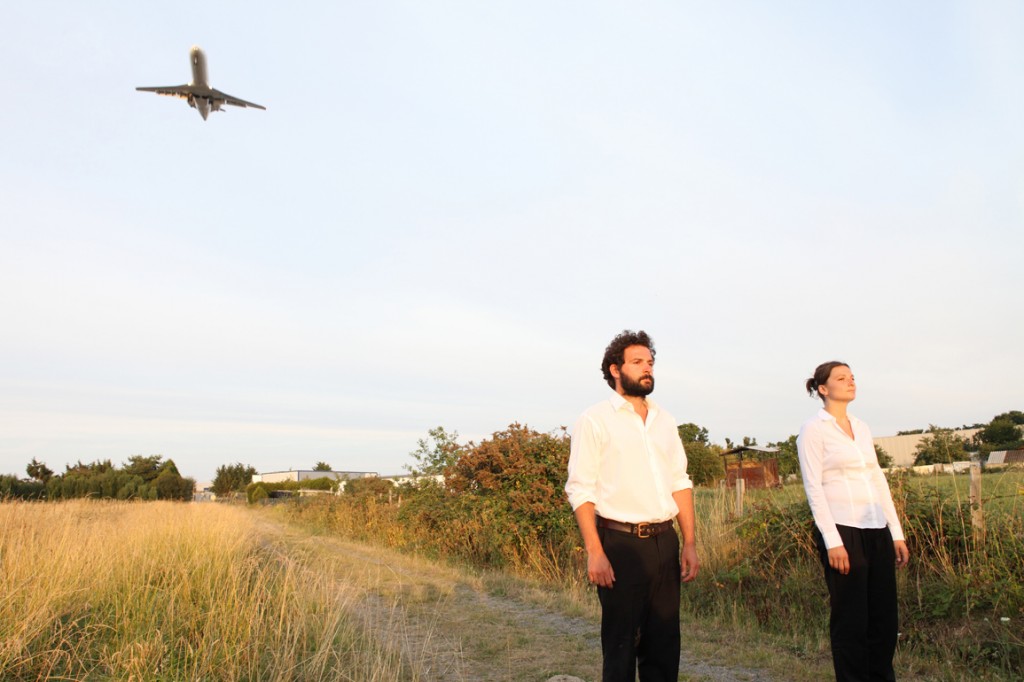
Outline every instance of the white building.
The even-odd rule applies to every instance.
[[[377,472],[324,471],[320,470],[287,470],[255,474],[252,478],[253,483],[260,482],[273,483],[289,481],[297,482],[322,478],[331,478],[335,480],[344,481],[361,478],[378,478]]]
[[[913,467],[917,446],[923,439],[932,435],[928,433],[920,434],[914,434],[873,438],[874,444],[882,448],[893,460],[893,465],[899,467]],[[960,429],[953,432],[964,440],[968,440],[978,433],[981,429]]]
[[[445,480],[443,475],[423,475],[409,473],[411,474],[400,474],[382,477],[383,480],[387,480],[398,486],[410,484],[415,485],[420,481],[429,480],[433,481],[437,483],[444,484]]]

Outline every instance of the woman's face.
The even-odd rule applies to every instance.
[[[828,401],[848,402],[854,400],[856,396],[856,386],[853,374],[850,368],[844,365],[840,365],[833,368],[826,383],[819,387],[819,391],[824,398]]]

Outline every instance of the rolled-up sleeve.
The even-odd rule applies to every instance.
[[[600,427],[592,418],[584,413],[577,422],[572,432],[570,444],[570,456],[568,466],[568,478],[564,488],[573,511],[586,502],[597,503],[597,482],[600,465],[602,444],[602,436]]]
[[[672,492],[693,488],[693,484],[688,474],[688,463],[684,447],[677,435],[675,445],[671,454],[673,467],[672,470]]]

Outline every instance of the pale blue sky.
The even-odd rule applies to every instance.
[[[646,328],[658,345],[657,399],[679,419],[706,425],[714,438],[783,440],[817,407],[800,389],[816,363],[839,357],[851,363],[861,386],[855,410],[879,436],[910,428],[980,421],[1022,405],[1021,255],[1024,250],[1024,11],[1018,3],[377,2],[281,3],[9,3],[3,7],[0,192],[0,473],[20,473],[33,456],[59,471],[72,461],[161,453],[197,479],[209,479],[218,465],[239,461],[267,470],[308,467],[322,459],[341,469],[400,472],[426,430],[439,424],[477,441],[517,420],[543,431],[572,425],[581,410],[606,395],[598,368],[603,348],[621,328]],[[212,86],[269,108],[212,113],[206,123],[183,102],[133,90],[189,81],[188,49],[205,48]]]

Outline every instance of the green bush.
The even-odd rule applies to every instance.
[[[301,490],[336,491],[339,485],[338,481],[330,477],[320,477],[320,478],[298,481],[262,482],[251,483],[246,486],[246,497],[249,503],[259,500],[254,500],[255,491],[262,491],[260,499],[265,499],[269,497],[273,497],[273,493],[281,491],[296,493]]]
[[[252,481],[252,477],[258,473],[254,467],[240,463],[219,466],[216,470],[215,478],[212,482],[212,492],[219,496],[226,496],[233,492],[242,492]]]
[[[41,481],[31,480],[23,480],[11,475],[0,475],[0,500],[11,499],[37,500],[45,498],[46,486]]]
[[[250,504],[254,504],[262,501],[268,499],[269,495],[267,488],[261,483],[256,483],[247,487],[247,499]]]
[[[347,494],[331,499],[296,500],[286,511],[300,522],[350,537],[454,559],[480,566],[538,570],[551,577],[561,577],[574,563],[578,532],[563,490],[570,444],[566,433],[542,434],[522,425],[514,424],[478,444],[471,443],[461,449],[461,456],[445,470],[444,486],[428,478],[393,490],[390,496],[364,479],[350,482]]]

